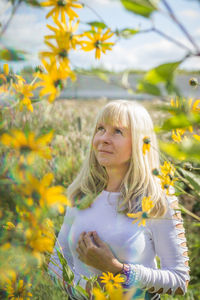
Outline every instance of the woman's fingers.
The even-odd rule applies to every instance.
[[[89,233],[84,232],[82,233],[81,233],[78,241],[77,252],[79,252],[83,254],[83,253],[86,254],[86,251],[94,246],[95,246],[91,238],[92,236],[92,232],[87,232]]]
[[[95,245],[92,240],[92,232],[88,232],[83,238],[87,248],[91,248],[96,246]]]
[[[93,233],[93,237],[95,242],[99,247],[104,246],[104,243],[100,238],[96,232],[95,230]]]

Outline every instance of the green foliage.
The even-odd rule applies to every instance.
[[[58,250],[57,249],[57,254],[63,269],[63,277],[66,282],[70,284],[72,284],[74,279],[74,274],[68,265],[68,264],[62,253]]]
[[[173,80],[174,72],[180,64],[181,64],[182,60],[181,61],[177,61],[172,63],[165,63],[158,66],[154,68],[147,72],[144,78],[146,80],[153,84],[156,84],[162,82],[166,82],[171,81]]]
[[[136,34],[140,32],[139,31],[138,29],[127,28],[123,28],[125,29],[119,30],[117,29],[115,32],[116,35],[126,39],[131,37]]]
[[[91,26],[97,27],[98,28],[102,28],[103,29],[107,27],[105,23],[101,22],[94,21],[92,22],[88,22],[87,24]]]
[[[121,2],[126,9],[131,12],[147,18],[149,18],[152,13],[157,10],[157,6],[155,2],[156,1],[150,0],[140,0],[142,1],[134,0],[121,0]]]
[[[3,48],[5,49],[0,49],[0,60],[11,61],[21,61],[25,60],[25,56],[26,52],[25,51],[19,50],[12,48]]]
[[[162,95],[161,94],[161,92],[159,87],[144,80],[140,80],[137,86],[137,91],[138,93],[142,93],[158,96]]]

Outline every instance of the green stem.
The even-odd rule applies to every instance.
[[[184,34],[188,39],[197,51],[199,53],[200,50],[199,50],[198,46],[195,41],[194,41],[192,37],[187,30],[183,25],[177,18],[174,13],[172,9],[169,5],[166,0],[162,0],[162,1],[164,5],[168,11],[171,18],[177,25]]]
[[[190,54],[191,52],[190,48],[189,48],[185,45],[181,43],[182,42],[176,40],[170,36],[168,35],[156,28],[152,28],[152,31],[155,32],[164,38],[170,41],[175,44],[179,47],[183,49],[184,48],[189,51]]]
[[[21,1],[20,1],[14,6],[13,6],[11,14],[7,22],[2,29],[2,31],[0,33],[0,37],[2,37],[2,36],[5,32],[10,24],[10,23],[14,16],[21,3]]]
[[[81,2],[79,3],[91,10],[98,18],[98,19],[108,27],[102,17],[97,13],[95,9],[92,8],[92,7],[85,3],[81,3]]]
[[[199,221],[200,221],[200,217],[199,217],[193,213],[191,212],[182,205],[180,203],[179,205],[182,211],[186,213],[194,218]]]

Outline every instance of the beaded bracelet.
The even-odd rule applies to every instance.
[[[128,288],[134,284],[136,280],[136,273],[132,265],[128,264],[123,264],[123,267],[121,271],[114,275],[121,274],[123,278],[123,275],[125,275],[124,278],[125,276],[125,281],[122,285],[123,288]]]

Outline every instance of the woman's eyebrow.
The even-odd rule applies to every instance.
[[[118,126],[114,126],[115,129],[126,130],[128,129],[125,127]]]

